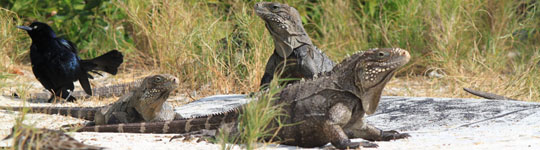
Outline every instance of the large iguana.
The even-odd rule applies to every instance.
[[[126,123],[139,122],[164,121],[182,118],[181,116],[174,112],[173,107],[169,104],[166,101],[172,91],[175,90],[178,85],[178,79],[171,75],[161,74],[146,77],[138,87],[133,89],[124,95],[115,103],[101,107],[21,107],[0,107],[0,109],[11,110],[15,110],[19,111],[23,109],[28,109],[32,112],[52,114],[57,114],[75,117],[88,120],[92,120],[99,125],[103,124]]]
[[[282,69],[283,71],[282,77],[295,78],[311,78],[319,73],[329,71],[333,68],[334,64],[331,59],[313,44],[310,38],[304,29],[302,23],[299,13],[296,9],[287,5],[273,2],[258,2],[254,7],[256,14],[265,21],[265,26],[270,33],[274,41],[275,48],[274,52],[270,57],[266,65],[265,71],[260,83],[261,87],[268,83],[273,79],[274,73],[279,73]],[[283,70],[283,65],[286,64],[285,70]]]
[[[409,137],[410,135],[393,131],[383,131],[364,122],[364,114],[373,114],[378,106],[382,91],[387,82],[392,78],[396,70],[408,62],[410,58],[409,53],[405,50],[397,48],[385,48],[381,49],[374,49],[358,53],[353,55],[334,67],[332,71],[320,75],[320,77],[289,85],[282,90],[279,94],[275,95],[278,99],[274,101],[276,105],[284,104],[282,113],[286,116],[282,123],[287,124],[299,124],[281,127],[277,135],[283,144],[307,147],[315,147],[322,146],[330,142],[337,148],[354,148],[360,145],[367,146],[373,146],[377,144],[367,143],[354,143],[349,140],[353,138],[360,138],[377,141],[385,141]],[[215,129],[219,127],[236,121],[239,111],[234,111],[221,114],[184,120],[178,120],[163,122],[137,123],[88,127],[82,128],[78,131],[111,132],[156,133],[185,133],[205,129]],[[273,123],[267,128],[275,130],[277,123]]]
[[[18,124],[13,127],[11,134],[2,140],[13,139],[14,141],[11,149],[38,150],[38,149],[47,150],[100,150],[105,148],[85,144],[78,141],[61,131],[42,128],[37,129],[23,124]]]

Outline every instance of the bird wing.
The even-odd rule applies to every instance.
[[[69,41],[62,38],[56,38],[56,39],[60,45],[76,54],[78,53],[76,45]]]
[[[91,87],[88,78],[88,73],[80,67],[77,67],[76,70],[77,70],[77,74],[76,75],[83,89],[88,95],[92,95]],[[77,56],[77,49],[76,45],[69,41],[62,38],[56,38],[56,41],[62,46],[66,49],[72,52],[75,56],[79,65],[81,59]]]

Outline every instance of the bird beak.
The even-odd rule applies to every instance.
[[[17,26],[17,28],[22,29],[27,31],[31,31],[33,29],[31,27],[25,26]]]
[[[13,133],[7,136],[1,140],[0,141],[8,140],[9,139],[13,137]]]

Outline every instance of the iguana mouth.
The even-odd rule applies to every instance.
[[[410,59],[410,54],[405,50],[398,48],[393,48],[391,53],[395,54],[393,55],[395,56],[390,56],[390,58],[382,60],[379,60],[375,62],[368,63],[369,65],[367,66],[374,66],[368,71],[370,71],[374,70],[375,71],[364,75],[364,79],[369,79],[373,81],[374,77],[378,76],[382,76],[382,78],[378,78],[381,80],[375,81],[375,83],[368,87],[366,88],[372,88],[380,85],[385,83],[392,78],[395,73],[397,69],[406,64]],[[389,62],[388,61],[388,60],[393,60]]]
[[[166,92],[161,92],[158,98],[159,99],[167,99],[169,97],[170,93],[171,92],[167,90]]]
[[[392,78],[396,70],[395,68],[394,70],[393,70],[385,75],[382,80],[381,80],[375,84],[372,84],[374,85],[370,87],[367,89],[372,88],[378,86],[382,84],[384,84]]]

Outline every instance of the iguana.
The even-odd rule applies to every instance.
[[[491,93],[479,91],[468,88],[463,88],[463,90],[467,92],[476,96],[477,96],[488,99],[506,100],[517,100],[515,99],[514,99],[507,97],[499,95],[498,95]]]
[[[19,149],[32,150],[36,149],[51,150],[100,150],[105,148],[85,144],[78,141],[61,131],[42,128],[37,129],[26,125],[19,124],[14,126],[12,129],[12,133],[2,140],[13,139],[14,141],[13,149]]]
[[[395,131],[383,131],[364,122],[364,114],[373,114],[378,106],[382,91],[387,82],[392,78],[396,70],[408,62],[410,58],[409,53],[405,50],[397,48],[382,48],[369,50],[355,54],[335,66],[332,71],[324,73],[320,77],[286,86],[279,94],[275,95],[278,99],[274,101],[276,105],[284,104],[282,113],[286,116],[282,123],[287,124],[299,124],[288,126],[283,126],[276,136],[280,139],[283,144],[305,147],[315,147],[322,146],[330,142],[337,148],[355,148],[359,146],[377,146],[372,143],[354,143],[349,140],[353,138],[360,138],[377,141],[385,141],[410,137],[405,133],[399,133]],[[138,123],[85,127],[78,130],[80,131],[109,132],[154,133],[185,133],[205,129],[215,129],[223,125],[235,122],[240,111],[234,111],[221,114],[184,120],[177,120],[164,122]],[[274,130],[277,124],[272,122],[268,128]]]
[[[101,125],[102,124],[127,123],[138,122],[163,121],[172,120],[176,118],[183,118],[174,111],[173,107],[169,104],[166,101],[171,91],[175,90],[178,85],[178,79],[171,75],[161,74],[149,76],[144,79],[139,87],[133,89],[128,93],[124,95],[116,102],[107,106],[99,107],[19,107],[0,107],[0,109],[21,111],[23,109],[28,109],[33,112],[52,114],[57,114],[89,120],[93,120],[95,124]]]
[[[303,27],[300,15],[296,9],[287,5],[273,2],[258,2],[254,7],[256,14],[265,21],[265,26],[270,33],[274,41],[275,48],[266,65],[265,70],[260,85],[263,86],[268,83],[273,79],[274,73],[283,71],[282,77],[295,78],[311,78],[322,72],[330,71],[334,67],[334,62],[325,54],[313,44],[310,38]],[[286,64],[285,70],[283,70],[283,65]]]

